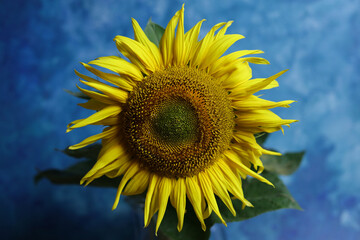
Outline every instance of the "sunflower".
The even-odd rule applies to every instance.
[[[274,132],[295,121],[282,119],[268,109],[276,107],[288,107],[293,101],[274,102],[265,100],[253,94],[260,90],[268,89],[278,86],[277,79],[284,71],[268,78],[252,79],[252,73],[249,63],[268,64],[265,59],[256,57],[243,57],[247,55],[263,53],[259,50],[243,50],[224,55],[226,50],[244,36],[236,34],[225,34],[232,21],[216,24],[200,42],[198,37],[203,20],[184,34],[184,6],[172,18],[168,24],[158,46],[149,40],[136,20],[132,20],[135,35],[134,40],[123,36],[116,36],[114,40],[118,49],[129,61],[117,56],[102,57],[82,65],[99,79],[93,78],[75,71],[80,78],[80,82],[96,90],[93,91],[77,87],[91,99],[80,106],[97,111],[87,118],[73,121],[68,126],[68,131],[89,125],[102,125],[106,126],[102,132],[87,138],[69,149],[79,149],[102,139],[102,146],[97,161],[89,172],[82,178],[81,183],[87,185],[96,179],[105,175],[110,178],[122,177],[118,187],[113,210],[117,207],[121,195],[135,195],[147,192],[144,207],[144,223],[147,227],[157,211],[156,233],[167,209],[168,200],[176,210],[178,219],[177,231],[182,231],[187,200],[191,205],[205,232],[206,227],[204,220],[213,212],[226,224],[221,215],[216,200],[216,195],[228,208],[232,214],[236,215],[231,198],[239,199],[244,206],[252,207],[251,203],[245,199],[242,188],[242,179],[251,176],[265,183],[273,185],[259,174],[265,169],[259,157],[263,154],[280,154],[262,148],[256,142],[255,134],[263,132]]]

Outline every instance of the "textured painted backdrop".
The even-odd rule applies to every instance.
[[[1,110],[0,125],[1,138],[0,149],[0,232],[8,239],[143,239],[146,233],[137,229],[142,226],[142,214],[133,211],[124,200],[115,212],[110,211],[116,190],[74,186],[55,186],[44,180],[35,186],[32,179],[38,169],[66,167],[76,161],[53,150],[73,144],[97,129],[89,128],[65,135],[65,125],[72,120],[86,116],[88,112],[77,106],[78,100],[65,93],[63,88],[74,90],[77,80],[72,69],[84,70],[78,62],[86,62],[100,56],[118,54],[112,39],[119,34],[133,37],[130,17],[136,18],[143,27],[149,18],[164,26],[181,5],[181,1],[110,0],[102,1],[35,1],[1,1],[0,14],[1,18],[0,27]],[[287,68],[291,70],[280,78],[280,87],[265,94],[268,99],[277,100],[293,99],[298,101],[292,108],[276,110],[282,117],[301,119],[283,134],[273,134],[266,146],[283,151],[307,150],[302,166],[293,176],[284,178],[287,185],[305,211],[285,210],[268,213],[245,222],[230,223],[227,228],[220,225],[213,227],[212,239],[356,239],[360,234],[360,137],[360,0],[284,0],[280,1],[260,0],[201,0],[197,1],[186,1],[185,26],[187,30],[203,17],[208,20],[203,26],[202,36],[215,24],[221,21],[236,20],[228,32],[247,36],[231,49],[260,49],[265,51],[264,55],[272,64],[268,66],[256,66],[253,73],[257,77],[265,77]]]

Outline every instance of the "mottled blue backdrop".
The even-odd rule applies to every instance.
[[[142,239],[147,232],[137,230],[142,228],[142,214],[133,211],[124,200],[115,212],[111,211],[116,189],[85,188],[78,186],[55,186],[45,180],[34,186],[33,177],[38,169],[63,168],[76,161],[54,150],[77,142],[98,129],[88,128],[65,134],[65,127],[71,120],[83,117],[90,113],[75,104],[79,101],[65,93],[63,89],[76,90],[75,85],[78,81],[73,72],[74,68],[81,70],[80,61],[87,62],[97,57],[118,54],[112,38],[118,34],[132,37],[131,17],[136,18],[143,27],[149,18],[164,26],[183,2],[179,1],[154,0],[59,1],[40,0],[26,1],[1,1],[0,14],[0,61],[1,77],[0,98],[1,106],[0,129],[1,134],[0,151],[0,236],[11,239]],[[215,24],[221,21],[234,20],[230,33],[240,33],[247,36],[231,49],[260,49],[265,51],[264,55],[272,64],[268,66],[254,66],[254,77],[266,77],[288,68],[289,72],[279,79],[280,87],[266,93],[266,99],[277,100],[293,99],[298,101],[292,108],[275,110],[282,117],[301,120],[285,131],[284,137],[281,133],[273,134],[266,145],[284,152],[306,150],[305,158],[299,170],[293,176],[284,178],[286,184],[305,211],[285,210],[268,213],[245,222],[231,223],[226,227],[218,225],[213,228],[211,239],[359,239],[360,231],[360,69],[360,0],[200,0],[196,1],[185,1],[185,26],[187,30],[204,17],[208,20],[203,24],[202,36]]]

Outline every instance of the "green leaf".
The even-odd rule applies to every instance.
[[[86,147],[80,149],[72,150],[68,149],[70,148],[63,149],[65,150],[59,150],[61,151],[67,155],[76,158],[84,158],[89,159],[95,161],[97,158],[102,146],[101,144],[93,144]]]
[[[233,216],[222,201],[218,201],[219,208],[221,212],[222,216],[226,222],[242,221],[256,216],[266,212],[286,208],[302,210],[281,180],[276,174],[265,171],[261,175],[270,181],[275,185],[275,188],[257,180],[253,178],[247,178],[243,183],[244,192],[245,198],[251,202],[255,207],[246,207],[242,211],[242,202],[239,200],[234,200],[232,201],[237,214],[236,216]],[[210,217],[213,222],[217,223],[221,222],[219,218],[213,213]]]
[[[90,100],[90,97],[81,92],[74,92],[70,90],[66,89],[63,90],[73,96],[83,99]]]
[[[266,155],[262,155],[261,158],[262,161],[266,170],[282,175],[289,175],[296,171],[298,167],[299,167],[305,152],[303,151],[301,152],[288,153],[281,155],[283,156]]]
[[[199,240],[205,240],[209,239],[210,235],[210,229],[213,223],[211,222],[207,223],[207,230],[204,232],[201,227],[201,225],[194,212],[190,202],[187,202],[187,210],[184,217],[184,223],[182,231],[178,233],[177,226],[178,220],[176,211],[169,203],[166,212],[159,229],[159,239],[178,240],[188,239],[190,240],[194,239]]]
[[[47,170],[46,170],[38,172],[34,178],[35,183],[37,184],[40,180],[45,179],[47,179],[51,181],[52,183],[57,184],[80,184],[81,176],[79,176],[75,174],[67,173],[67,172],[55,169],[49,169]]]
[[[159,46],[160,41],[164,33],[165,29],[159,25],[151,21],[151,18],[150,18],[146,26],[144,31],[146,35],[149,39],[152,42],[158,46]]]
[[[64,170],[53,169],[49,169],[44,171],[40,171],[34,178],[35,183],[39,183],[38,182],[43,179],[47,179],[55,184],[71,184],[80,185],[80,181],[92,167],[96,161],[92,160],[87,160],[85,161],[79,162],[71,166]],[[100,178],[93,181],[89,186],[106,187],[113,187],[117,188],[121,178],[111,179],[104,176]]]
[[[264,144],[266,140],[269,135],[268,133],[265,132],[261,133],[255,134],[256,141],[260,146],[264,146],[262,145]]]

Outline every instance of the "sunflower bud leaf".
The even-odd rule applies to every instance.
[[[260,146],[264,146],[262,145],[264,144],[266,140],[269,135],[268,133],[265,132],[261,133],[255,134],[256,141]]]
[[[289,175],[295,172],[298,168],[299,167],[305,152],[303,151],[299,152],[296,152],[286,153],[280,156],[268,155],[263,155],[261,158],[262,161],[266,170],[273,172],[280,175]]]
[[[263,213],[280,209],[287,208],[301,210],[301,208],[294,198],[292,196],[280,178],[275,174],[267,171],[263,171],[262,176],[264,177],[274,184],[275,188],[259,181],[253,178],[248,178],[243,182],[244,194],[247,200],[251,202],[254,207],[246,207],[242,211],[242,202],[236,199],[232,201],[237,214],[234,217],[222,201],[218,201],[219,208],[223,218],[227,222],[242,221],[254,217]],[[220,219],[213,213],[210,218],[213,222],[217,223],[221,223]]]
[[[159,25],[153,22],[152,22],[151,18],[150,18],[146,26],[144,31],[149,40],[158,46],[159,46],[160,41],[165,31],[165,29]]]
[[[79,162],[69,167],[64,170],[52,169],[45,170],[43,171],[39,171],[34,178],[35,183],[37,183],[43,179],[47,179],[55,184],[72,184],[79,185],[80,181],[86,174],[91,168],[94,164],[94,160],[87,160],[85,161]],[[93,181],[89,186],[106,187],[113,187],[117,188],[119,183],[119,179],[111,179],[104,176],[100,178]]]

